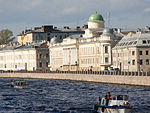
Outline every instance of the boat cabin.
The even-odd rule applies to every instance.
[[[128,96],[126,95],[115,95],[117,96],[113,96],[110,100],[105,99],[107,98],[102,98],[100,104],[100,105],[105,106],[107,105],[108,107],[108,105],[111,106],[115,105],[120,106],[124,106],[122,105],[127,104],[128,100]]]
[[[126,95],[117,95],[113,97],[112,100],[128,100],[128,96]]]
[[[24,88],[29,84],[25,81],[13,81],[11,85],[11,87],[18,88]]]

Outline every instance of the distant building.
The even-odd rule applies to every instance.
[[[69,71],[86,70],[94,70],[92,71],[108,69],[112,64],[112,52],[111,50],[117,42],[121,39],[122,35],[123,34],[119,34],[112,29],[106,28],[104,28],[104,21],[102,16],[96,12],[97,13],[93,13],[89,18],[88,23],[88,27],[89,28],[85,29],[85,34],[81,35],[73,35],[66,38],[61,41],[56,38],[51,39],[50,48],[50,62],[51,70],[65,70]]]
[[[118,68],[122,71],[150,71],[150,32],[148,31],[140,31],[135,34],[134,33],[130,33],[126,36],[123,37],[119,42],[112,50],[113,62],[113,66],[114,68]]]
[[[41,42],[37,43],[33,43],[26,45],[22,45],[6,46],[2,48],[0,48],[0,70],[15,70],[13,71],[22,70],[26,70],[30,71],[37,70],[46,70],[48,69],[49,59],[49,53],[48,44],[45,42]]]
[[[34,30],[30,29],[24,31],[17,36],[18,42],[20,44],[31,43],[37,41],[43,41],[41,40],[49,41],[50,43],[51,39],[51,38],[55,37],[60,40],[61,40],[71,35],[76,34],[83,34],[84,32],[84,28],[77,27],[75,28],[71,28],[67,27],[67,26],[63,28],[59,28],[51,26],[44,26],[40,27],[35,27]]]

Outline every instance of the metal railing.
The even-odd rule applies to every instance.
[[[67,74],[87,74],[91,75],[89,74],[94,75],[113,75],[120,76],[118,75],[125,76],[150,76],[150,71],[148,72],[132,72],[118,71],[51,71],[47,70],[43,71],[39,70],[33,71],[28,71],[23,70],[19,71],[0,71],[0,73],[52,73]]]

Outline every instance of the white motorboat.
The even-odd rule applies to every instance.
[[[105,99],[107,98],[105,97],[101,99],[99,98],[98,102],[99,103],[95,104],[94,109],[97,113],[131,113],[132,108],[129,103],[128,100],[128,96],[126,95],[117,95],[115,96],[108,100],[109,99]]]
[[[16,88],[27,88],[28,84],[26,81],[22,80],[20,81],[14,81],[11,83],[11,87]]]

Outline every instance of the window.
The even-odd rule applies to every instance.
[[[132,51],[132,55],[135,55],[135,51]]]
[[[46,57],[47,58],[49,58],[49,54],[47,52]]]
[[[136,44],[138,42],[136,41],[132,44]]]
[[[130,64],[130,61],[128,61],[128,64]]]
[[[128,45],[128,42],[126,42],[125,45]]]
[[[121,45],[124,46],[126,44],[124,43]]]
[[[105,53],[108,53],[108,46],[105,46]]]
[[[146,55],[149,55],[149,51],[147,49],[146,51]]]
[[[129,42],[128,45],[132,45],[133,42]]]
[[[42,54],[40,54],[39,57],[42,58]]]
[[[141,41],[144,43],[142,44],[146,44],[146,40]]]
[[[142,65],[143,65],[143,60],[141,58],[139,64]]]
[[[42,62],[41,63],[40,61],[39,66],[42,67]]]
[[[105,57],[105,63],[108,63],[108,57]]]
[[[135,65],[135,60],[132,60],[132,65]]]
[[[146,59],[146,65],[149,65],[149,59]]]
[[[50,37],[47,37],[47,41],[51,42],[50,41]]]
[[[60,39],[62,39],[62,36],[60,34]]]
[[[48,62],[46,62],[46,67],[48,67]]]
[[[142,55],[142,51],[139,51],[139,55]]]

